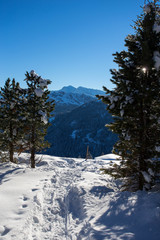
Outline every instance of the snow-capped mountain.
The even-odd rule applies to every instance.
[[[97,98],[94,96],[90,96],[82,93],[80,94],[69,92],[65,92],[60,90],[58,91],[52,91],[50,94],[50,98],[53,98],[55,101],[55,103],[62,104],[68,104],[66,105],[70,104],[74,105],[79,106],[90,101],[92,101]]]
[[[104,92],[100,90],[91,89],[87,88],[81,87],[76,88],[72,86],[66,86],[61,89],[62,90],[55,91],[51,91],[50,94],[50,98],[55,100],[56,105],[55,110],[55,115],[58,111],[58,113],[68,112],[72,110],[77,107],[89,102],[97,100],[96,96],[94,95],[100,95],[104,94]]]
[[[72,86],[67,86],[63,87],[60,91],[62,91],[66,93],[82,94],[84,94],[90,96],[95,97],[95,95],[100,94],[104,94],[104,92],[100,90],[87,88],[81,86],[77,88],[76,88]]]

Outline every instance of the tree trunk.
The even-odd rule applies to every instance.
[[[14,162],[13,155],[14,153],[13,148],[13,144],[11,142],[9,145],[9,151],[10,161],[13,162]]]
[[[35,168],[35,148],[33,146],[31,149],[31,168]]]
[[[10,129],[9,127],[10,133],[10,138],[9,149],[9,153],[10,161],[13,162],[14,162],[13,156],[14,154],[14,149],[12,141],[14,140],[12,140],[13,134],[13,127],[11,121],[10,124]]]
[[[32,145],[31,150],[31,168],[35,168],[35,127],[34,122],[32,126],[31,144]]]

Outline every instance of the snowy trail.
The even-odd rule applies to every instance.
[[[143,240],[159,240],[160,232],[159,228],[160,214],[160,194],[155,192],[151,193],[138,192],[138,193],[118,192],[118,183],[108,176],[100,174],[99,168],[106,166],[116,157],[113,155],[107,155],[93,160],[76,159],[45,156],[37,168],[33,170],[23,165],[16,166],[7,164],[0,166],[0,214],[0,240]]]
[[[72,239],[69,233],[69,198],[73,183],[74,183],[80,179],[80,173],[77,173],[77,168],[75,162],[71,159],[67,159],[64,161],[57,161],[57,165],[55,169],[55,162],[50,162],[48,167],[46,168],[46,172],[49,173],[47,178],[41,180],[36,188],[30,190],[35,193],[32,202],[32,210],[29,214],[24,227],[22,231],[23,235],[23,239],[31,240],[32,239],[52,239],[57,240]],[[71,195],[78,194],[73,192],[72,192]]]

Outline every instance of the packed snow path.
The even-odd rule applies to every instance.
[[[125,192],[121,193],[118,189],[118,183],[108,176],[100,173],[100,168],[108,165],[111,160],[115,161],[115,155],[110,154],[93,160],[75,159],[44,156],[42,160],[38,165],[36,169],[31,169],[25,164],[13,165],[15,164],[2,164],[0,167],[0,203],[0,240],[97,240],[143,240],[160,240],[160,235],[159,223],[160,221],[160,192],[154,192],[147,193],[143,192],[133,193]],[[23,159],[27,159],[27,155],[23,154]]]

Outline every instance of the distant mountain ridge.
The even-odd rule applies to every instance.
[[[60,90],[58,90],[66,93],[84,94],[87,95],[94,97],[99,94],[99,95],[104,94],[104,91],[95,89],[87,88],[81,86],[77,88],[74,87],[70,85],[71,86],[65,86]]]
[[[93,89],[81,87],[76,88],[72,86],[66,86],[59,90],[53,91],[50,92],[50,97],[55,99],[55,102],[63,103],[68,104],[82,105],[83,104],[90,101],[91,100],[96,99],[96,95],[104,95],[104,92],[100,90]]]
[[[76,88],[72,86],[66,86],[61,89],[56,91],[51,91],[50,94],[50,99],[54,99],[55,101],[56,106],[55,107],[55,115],[61,113],[69,112],[77,107],[89,102],[93,101],[97,101],[97,99],[95,95],[104,95],[104,92],[100,90],[93,89],[81,87]]]

